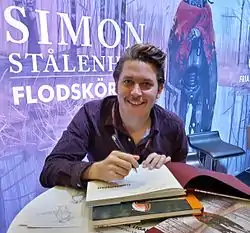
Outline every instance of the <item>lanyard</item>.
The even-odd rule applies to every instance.
[[[114,103],[112,107],[112,122],[114,130],[114,135],[112,135],[112,137],[114,141],[119,148],[120,149],[124,152],[126,152],[126,151],[119,139],[119,137],[118,132],[116,126],[117,128],[117,125],[115,115],[115,111],[116,103]],[[147,141],[146,144],[141,153],[141,155],[143,155],[149,147],[149,146],[152,141],[152,136],[150,136]]]

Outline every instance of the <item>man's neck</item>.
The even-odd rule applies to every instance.
[[[139,118],[128,116],[125,115],[127,114],[122,113],[120,109],[120,113],[122,121],[124,126],[128,131],[130,133],[141,131],[145,131],[146,129],[150,128],[151,124],[151,120],[150,115],[143,117],[145,118],[137,117]]]

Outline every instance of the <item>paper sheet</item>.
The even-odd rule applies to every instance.
[[[36,211],[25,220],[21,225],[34,228],[53,228],[64,227],[62,228],[71,227],[81,227],[82,225],[83,220],[82,215],[82,205],[80,204],[73,204],[67,203],[69,204],[62,205],[58,205],[53,208],[44,210],[43,211],[39,210]]]

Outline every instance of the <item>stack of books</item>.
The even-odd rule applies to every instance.
[[[95,227],[102,227],[136,223],[151,219],[165,219],[169,217],[189,215],[202,215],[204,211],[202,203],[196,198],[197,192],[203,192],[223,196],[245,200],[250,200],[250,187],[245,184],[235,177],[227,174],[193,167],[184,163],[175,162],[171,162],[159,169],[149,170],[140,166],[137,173],[133,169],[130,173],[124,180],[114,181],[110,183],[98,181],[89,181],[87,189],[86,202],[89,212],[91,224]]]
[[[164,219],[170,217],[188,215],[201,215],[203,211],[203,207],[200,201],[192,194],[187,192],[171,172],[167,166],[163,166],[159,169],[150,170],[141,166],[140,166],[136,173],[133,169],[129,175],[122,180],[110,182],[92,181],[88,182],[86,201],[88,208],[91,223],[93,227],[105,227],[126,224],[136,223],[147,220],[158,219]]]

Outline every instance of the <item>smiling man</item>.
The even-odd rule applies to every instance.
[[[161,50],[150,44],[137,44],[127,49],[116,65],[113,75],[116,85],[117,96],[109,96],[103,99],[90,101],[84,104],[75,116],[50,154],[46,159],[40,178],[41,184],[45,187],[52,187],[56,185],[69,186],[76,188],[86,187],[87,180],[100,180],[109,181],[121,179],[128,175],[131,169],[138,167],[141,162],[145,168],[152,169],[160,168],[164,164],[170,161],[185,162],[187,154],[187,142],[183,123],[176,115],[165,110],[156,104],[157,99],[159,98],[164,86],[164,67],[166,55]],[[88,153],[89,162],[82,161]]]

